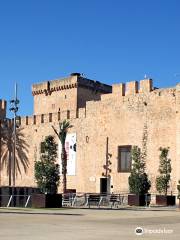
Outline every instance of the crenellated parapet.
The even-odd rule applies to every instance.
[[[72,75],[70,76],[62,79],[58,79],[44,82],[37,84],[33,84],[32,87],[32,94],[33,96],[43,94],[47,95],[52,93],[52,92],[75,88],[79,87],[88,89],[99,92],[104,93],[109,93],[112,91],[112,87],[109,85],[101,83],[98,81],[91,80],[83,77],[80,75]]]
[[[21,127],[36,125],[40,125],[52,123],[56,123],[60,121],[66,120],[73,121],[71,120],[80,118],[81,119],[86,117],[85,114],[85,109],[83,108],[81,108],[76,111],[69,111],[71,110],[64,111],[60,111],[56,113],[40,114],[37,115],[20,117],[19,122]]]
[[[61,91],[67,89],[76,88],[77,86],[77,76],[71,76],[63,79],[59,79],[50,81],[43,82],[38,84],[33,84],[32,87],[32,94],[33,96],[43,94],[47,95],[55,91]]]
[[[31,116],[22,117],[20,123],[21,121],[21,126],[26,126],[46,124],[53,122],[58,122],[67,119],[71,120],[76,119],[81,119],[91,117],[92,113],[101,107],[101,104],[105,104],[104,100],[108,100],[109,99],[112,104],[118,101],[119,97],[123,97],[121,99],[122,103],[132,104],[132,105],[137,103],[140,107],[140,98],[143,104],[146,103],[145,99],[147,95],[153,93],[152,100],[158,97],[168,97],[169,95],[174,96],[180,88],[178,84],[176,88],[162,89],[158,89],[153,87],[153,83],[152,79],[146,79],[139,81],[141,82],[134,81],[126,83],[112,84],[112,93],[108,85],[102,84],[97,82],[95,83],[91,80],[84,79],[83,81],[80,76],[71,76],[62,80],[57,80],[51,81],[49,86],[47,82],[33,85],[34,89],[34,94],[39,94],[44,93],[47,91],[59,91],[65,89],[72,88],[76,88],[83,85],[90,89],[90,88],[94,89],[96,87],[92,84],[96,84],[103,92],[103,87],[106,94],[101,94],[101,100],[93,101],[94,100],[87,101],[85,107],[67,110],[60,110],[55,112],[49,113],[45,112],[44,114],[35,114]],[[137,95],[137,99],[133,98]],[[108,90],[111,93],[107,93]]]
[[[125,85],[124,83],[120,83],[118,84],[113,84],[112,88],[112,92],[116,94],[118,94],[122,96],[125,96],[125,90],[126,92]]]
[[[135,81],[129,82],[125,84],[123,83],[113,85],[113,93],[117,94],[117,93],[121,95],[122,96],[133,95],[139,93],[147,93],[152,91],[153,89],[153,83],[152,79],[144,79],[139,82]]]
[[[2,119],[6,117],[6,113],[7,103],[5,100],[0,99],[0,119]]]
[[[133,81],[125,83],[113,84],[112,87],[112,93],[110,94],[105,94],[101,96],[101,100],[105,100],[110,99],[113,97],[124,97],[129,96],[127,97],[134,96],[137,94],[145,94],[149,93],[154,90],[153,86],[153,82],[152,79],[144,79],[139,82],[137,81]]]

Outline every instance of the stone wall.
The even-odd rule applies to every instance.
[[[69,131],[77,134],[77,149],[76,176],[68,176],[67,181],[67,187],[70,189],[75,189],[79,192],[100,192],[100,179],[104,170],[103,166],[106,160],[106,139],[109,138],[109,152],[111,156],[111,183],[113,192],[128,192],[128,179],[129,173],[117,172],[118,154],[118,146],[127,145],[136,145],[142,148],[142,140],[145,129],[147,134],[147,148],[146,169],[152,184],[151,192],[156,192],[155,187],[155,179],[158,174],[159,158],[159,147],[170,147],[170,157],[172,160],[172,177],[169,191],[176,192],[176,185],[179,178],[180,180],[180,88],[178,84],[175,88],[159,89],[154,88],[151,79],[146,79],[139,82],[132,82],[125,84],[115,84],[112,88],[112,93],[101,95],[101,100],[91,101],[86,102],[86,107],[73,109],[67,113],[67,109],[58,113],[57,111],[51,114],[43,112],[31,117],[23,117],[21,120],[21,127],[24,138],[28,145],[28,153],[29,164],[28,173],[18,177],[16,181],[17,185],[35,186],[34,175],[34,160],[39,159],[40,149],[40,144],[47,135],[54,135],[52,125],[58,129],[58,122],[68,118],[73,127]],[[1,182],[5,185],[8,183],[4,173]],[[44,101],[48,103],[48,98]],[[61,191],[62,184],[59,190]],[[55,136],[57,142],[57,137]]]

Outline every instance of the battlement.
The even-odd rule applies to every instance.
[[[112,87],[109,85],[101,83],[98,81],[91,80],[83,77],[82,76],[77,74],[78,75],[72,75],[68,77],[61,79],[57,79],[40,83],[32,85],[32,94],[33,96],[41,94],[45,94],[48,95],[48,93],[50,94],[55,91],[61,91],[67,89],[75,88],[80,87],[93,90],[94,91],[98,91],[102,93],[108,93],[112,92]]]
[[[71,110],[64,111],[60,111],[55,113],[41,114],[30,116],[19,117],[19,125],[22,127],[28,126],[45,124],[50,123],[54,123],[65,120],[69,120],[81,118],[85,118],[85,112],[86,112],[84,108],[81,109],[81,108],[76,111]]]
[[[43,94],[47,95],[49,92],[49,94],[55,91],[60,91],[65,89],[76,88],[77,86],[77,76],[72,76],[62,79],[58,79],[44,82],[37,84],[33,84],[32,87],[32,94],[33,96],[41,94]]]
[[[145,80],[141,80],[139,84],[137,81],[135,81],[129,82],[125,84],[123,83],[118,84],[114,84],[112,87],[113,91],[112,91],[113,93],[121,95],[121,96],[132,95],[139,93],[147,93],[152,91],[153,89],[153,83],[152,79],[143,79]]]
[[[5,100],[0,99],[0,119],[2,119],[6,117],[6,113],[7,103]]]

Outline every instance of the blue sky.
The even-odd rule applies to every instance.
[[[15,80],[18,84],[20,101],[21,101],[19,114],[24,115],[31,115],[33,111],[33,99],[31,95],[31,85],[34,83],[66,76],[73,72],[80,72],[85,74],[89,78],[104,82],[109,84],[143,79],[145,73],[154,80],[154,84],[158,87],[167,87],[176,85],[180,80],[180,0],[174,0],[61,0],[0,0],[0,7],[0,97],[9,100],[13,95],[13,87]]]

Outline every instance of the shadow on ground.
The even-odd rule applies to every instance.
[[[16,211],[0,211],[0,214],[10,214],[25,215],[55,215],[60,216],[58,215],[69,216],[83,216],[83,214],[79,214],[65,213],[55,213],[49,212],[51,213],[47,212],[41,212],[43,213],[39,212],[32,212],[22,211],[24,212]]]

